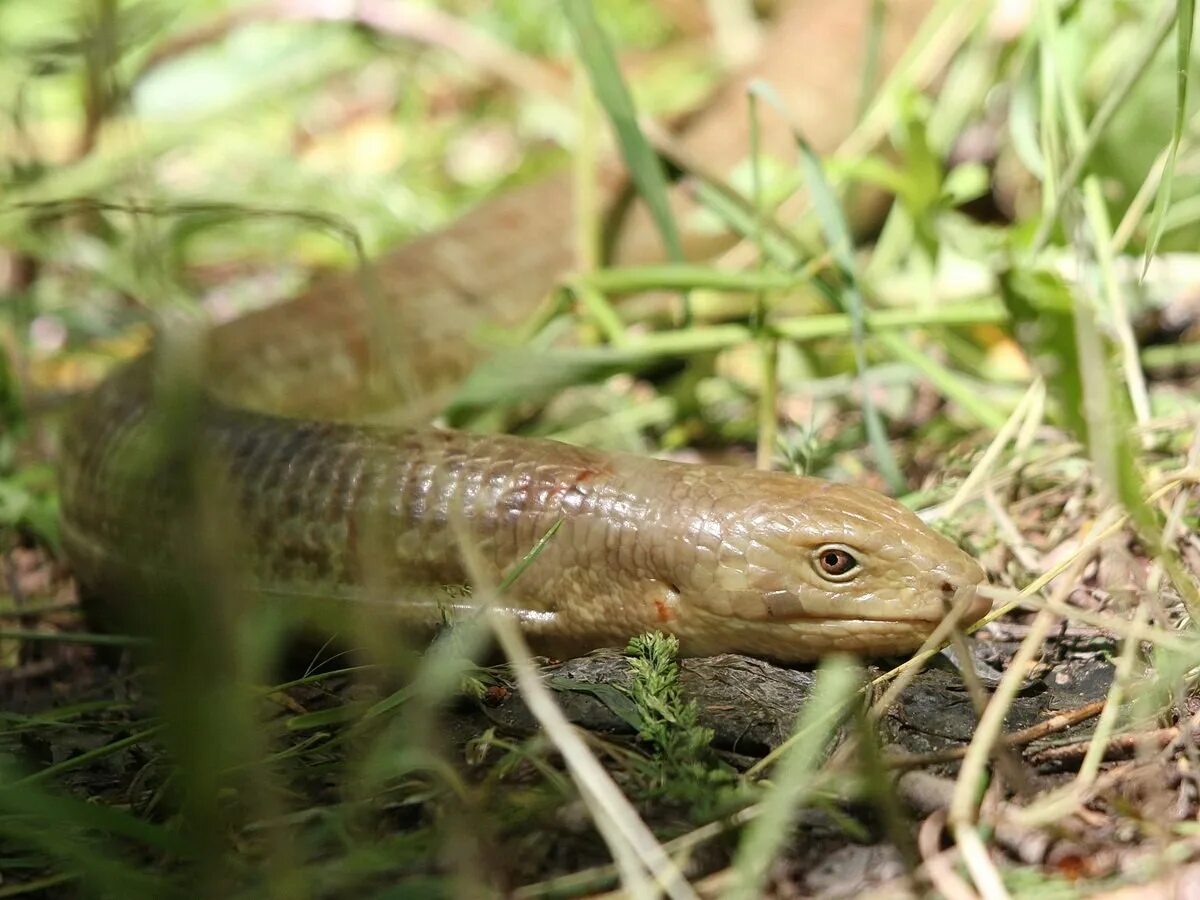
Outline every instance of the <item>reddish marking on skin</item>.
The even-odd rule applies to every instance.
[[[566,496],[571,491],[586,483],[601,473],[597,470],[593,469],[582,469],[574,475],[569,482],[561,482],[555,485],[548,493],[547,500],[556,500]]]
[[[671,621],[674,617],[673,611],[668,603],[662,597],[656,597],[654,600],[659,623],[665,624]]]

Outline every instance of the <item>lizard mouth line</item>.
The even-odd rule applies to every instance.
[[[784,617],[776,617],[760,620],[764,624],[807,624],[844,623],[868,625],[880,625],[915,624],[936,625],[943,617],[866,617],[859,615],[828,615],[816,616],[796,615]]]
[[[916,625],[935,626],[945,620],[955,609],[962,608],[958,622],[960,627],[969,626],[989,612],[993,599],[981,592],[967,601],[957,600],[947,608],[928,615],[867,616],[850,612],[843,614],[835,613],[807,615],[803,614],[768,616],[758,620],[730,615],[717,615],[718,618],[750,622],[767,625],[811,624],[815,625],[840,623],[859,624],[866,626],[889,624],[894,625]]]

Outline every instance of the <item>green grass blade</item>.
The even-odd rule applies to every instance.
[[[852,341],[856,367],[862,388],[862,407],[867,436],[881,474],[895,493],[905,490],[905,482],[888,442],[882,419],[871,397],[870,382],[864,345],[865,333],[864,318],[865,304],[859,287],[850,231],[834,191],[828,180],[818,157],[803,135],[793,128],[793,137],[800,151],[802,166],[815,210],[835,264],[840,270],[844,286],[834,297],[842,311],[849,315],[853,324]],[[749,89],[773,105],[787,118],[787,107],[770,86],[757,81]]]
[[[869,17],[866,32],[864,58],[861,73],[860,91],[856,119],[861,122],[869,109],[878,84],[879,75],[881,68],[882,44],[887,22],[887,6],[882,0],[871,0]]]
[[[595,15],[591,0],[564,0],[563,10],[594,93],[612,124],[626,165],[660,232],[668,257],[676,262],[682,260],[683,254],[678,232],[668,203],[666,179],[662,163],[639,127],[632,97],[620,71],[614,51]]]
[[[1089,173],[1082,180],[1083,223],[1088,227],[1079,233],[1079,239],[1092,245],[1085,250],[1095,258],[1099,279],[1095,286],[1098,290],[1096,311],[1106,320],[1115,335],[1123,366],[1128,398],[1132,405],[1137,424],[1143,424],[1151,418],[1149,392],[1137,355],[1137,339],[1133,332],[1131,317],[1124,290],[1117,275],[1115,258],[1112,250],[1113,234],[1101,181],[1097,174]],[[1076,92],[1063,80],[1058,83],[1060,106],[1069,144],[1073,150],[1082,152],[1088,141],[1081,104]],[[1086,300],[1090,295],[1080,292],[1080,300]]]
[[[186,837],[165,826],[146,821],[122,809],[63,795],[20,781],[15,781],[0,789],[0,818],[4,823],[0,832],[7,832],[11,823],[18,819],[31,824],[35,821],[51,830],[61,829],[65,832],[71,826],[89,829],[95,834],[132,840],[146,847],[185,858],[192,855],[192,848]],[[4,776],[12,774],[6,769]]]
[[[1130,94],[1146,72],[1150,70],[1150,63],[1169,33],[1173,20],[1172,15],[1165,15],[1153,27],[1104,98],[1081,140],[1075,148],[1071,159],[1060,179],[1047,215],[1043,217],[1031,242],[1028,256],[1035,257],[1048,243],[1071,191],[1075,188],[1102,136],[1126,102]]]
[[[593,324],[609,343],[619,346],[627,342],[627,337],[624,323],[605,295],[582,281],[572,286],[573,292],[580,302],[581,311]]]
[[[770,312],[766,292],[760,289],[756,294],[755,310],[753,326],[758,335],[761,368],[756,451],[756,464],[759,469],[770,470],[774,458],[778,431],[778,338],[767,329]],[[753,238],[759,249],[757,271],[764,274],[769,257],[763,242],[763,192],[759,110],[757,96],[751,91],[748,96],[752,182],[752,202],[755,210]]]
[[[699,181],[692,188],[696,199],[706,210],[720,219],[726,227],[743,239],[755,240],[764,251],[768,253],[773,264],[790,272],[800,267],[806,255],[802,246],[793,236],[785,231],[772,218],[764,219],[757,215],[751,206],[738,197],[707,182]]]
[[[59,873],[28,881],[15,883],[6,887],[0,887],[0,898],[8,898],[22,896],[50,896],[45,892],[52,888],[78,879],[82,876],[78,873]]]
[[[766,271],[716,269],[708,265],[679,264],[615,267],[590,272],[580,277],[580,283],[611,296],[657,290],[689,290],[696,289],[718,291],[746,292],[793,290],[810,282],[811,278],[805,273],[792,274]]]
[[[157,736],[162,729],[161,725],[155,725],[128,736],[45,767],[15,782],[15,786],[31,784],[56,778],[66,772],[84,767],[127,748],[146,742]]]
[[[1037,11],[1038,95],[1038,114],[1041,120],[1040,128],[1036,128],[1039,142],[1042,186],[1042,215],[1045,220],[1055,215],[1054,205],[1058,192],[1058,181],[1063,155],[1063,127],[1061,123],[1056,84],[1060,76],[1054,51],[1057,45],[1058,15],[1057,8],[1050,4],[1039,4]]]
[[[814,695],[803,708],[796,731],[796,737],[774,771],[773,786],[763,802],[761,814],[745,829],[734,860],[730,885],[723,895],[724,900],[749,900],[760,897],[769,868],[789,835],[797,814],[811,793],[814,772],[823,757],[831,737],[849,709],[860,682],[860,673],[852,662],[842,657],[833,657],[824,663],[819,672]]]
[[[638,371],[665,359],[688,357],[724,350],[754,340],[754,332],[746,325],[731,323],[654,333],[616,345],[578,347],[512,348],[498,351],[481,362],[464,382],[445,412],[452,425],[470,421],[470,417],[494,406],[544,401],[566,387],[595,381],[622,372]],[[864,326],[868,333],[883,333],[890,329],[929,327],[956,327],[1007,322],[1008,314],[1000,303],[988,298],[924,310],[898,309],[871,311],[864,316]],[[835,313],[779,319],[771,323],[771,332],[779,337],[800,342],[852,335],[854,325],[850,315]]]
[[[1144,279],[1163,233],[1167,212],[1170,206],[1174,176],[1179,148],[1183,138],[1186,115],[1186,109],[1195,7],[1194,0],[1179,0],[1176,13],[1177,21],[1177,58],[1176,109],[1169,149],[1159,186],[1150,236],[1145,250],[1141,278]]]
[[[164,883],[157,875],[138,866],[133,853],[121,852],[126,841],[185,860],[194,855],[188,841],[176,831],[140,819],[128,812],[99,803],[58,794],[16,778],[16,774],[6,763],[0,766],[0,837],[13,846],[27,847],[53,860],[58,873],[86,881],[96,895],[121,896],[174,896],[174,891],[164,891]]]
[[[47,632],[25,629],[1,629],[0,640],[37,641],[51,643],[85,644],[96,646],[127,647],[144,647],[149,643],[146,639],[136,636],[117,634],[103,634],[78,631]]]
[[[553,538],[562,525],[564,520],[560,517],[552,524],[533,547],[517,563],[504,577],[497,590],[498,595],[503,595],[521,576],[537,558]]]

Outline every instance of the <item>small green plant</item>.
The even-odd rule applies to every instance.
[[[705,818],[711,815],[735,783],[735,772],[719,759],[710,746],[715,733],[699,723],[699,706],[685,698],[680,684],[679,643],[676,637],[657,632],[651,632],[632,638],[626,649],[633,676],[628,691],[637,708],[642,723],[637,737],[651,747],[650,795],[685,805],[695,818]]]

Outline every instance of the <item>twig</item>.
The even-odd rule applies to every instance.
[[[1055,715],[1032,726],[1002,735],[999,742],[1002,746],[1021,747],[1048,736],[1065,730],[1100,714],[1106,701],[1101,699]],[[884,761],[888,768],[911,769],[961,760],[967,751],[966,745],[918,754],[894,754],[885,756]]]
[[[1050,844],[1051,837],[1042,831],[1026,828],[1012,823],[1012,805],[1002,802],[992,811],[995,822],[994,842],[1024,863],[1036,864],[1042,861]],[[955,787],[953,780],[920,771],[910,771],[897,778],[897,791],[908,806],[920,815],[927,816],[939,811],[946,811],[952,799]]]
[[[945,810],[936,810],[923,820],[918,832],[918,846],[925,870],[937,891],[949,900],[974,900],[977,896],[967,883],[955,872],[950,859],[956,853],[952,850],[946,851],[941,850],[940,841],[946,822]]]
[[[1158,749],[1167,747],[1180,736],[1180,729],[1176,726],[1156,730],[1125,733],[1114,736],[1104,745],[1103,760],[1124,759],[1136,753],[1140,747],[1154,747]],[[1042,765],[1053,762],[1061,763],[1082,761],[1092,744],[1090,739],[1047,748],[1030,755],[1027,759],[1031,764]]]

